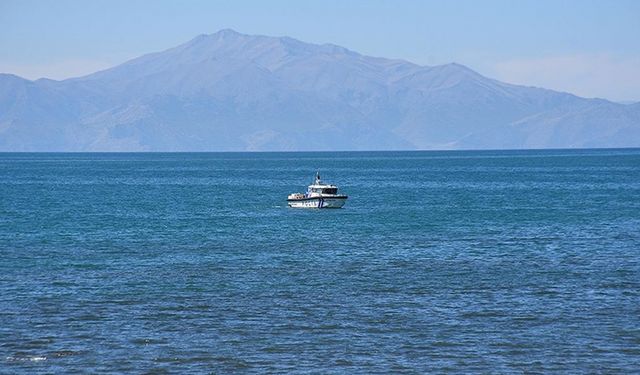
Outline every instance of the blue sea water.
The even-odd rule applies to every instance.
[[[474,151],[448,152],[49,154],[0,154],[0,373],[319,373],[636,373],[640,371],[640,149],[614,150]],[[325,180],[337,184],[350,200],[340,210],[301,210],[286,207],[287,194],[304,190],[318,168]]]

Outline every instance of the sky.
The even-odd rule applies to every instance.
[[[67,1],[0,0],[0,72],[14,74],[30,79],[42,78],[65,79],[105,69],[146,53],[160,51],[185,42],[200,34],[209,34],[228,27],[242,33],[292,37],[307,42],[337,44],[366,55],[403,59],[423,65],[434,65],[455,62],[465,65],[486,76],[508,82],[569,92],[586,97],[598,97],[621,102],[640,102],[640,0],[536,0],[487,0],[483,1],[459,0],[442,1],[416,0],[382,1],[378,0],[264,1],[212,1],[115,0]]]

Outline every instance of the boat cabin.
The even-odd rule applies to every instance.
[[[333,195],[337,194],[338,190],[336,186],[328,185],[323,186],[319,186],[311,185],[313,186],[309,186],[308,191],[309,193],[326,194],[333,194]]]

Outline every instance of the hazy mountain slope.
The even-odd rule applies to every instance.
[[[198,150],[323,150],[477,148],[608,147],[640,146],[640,106],[617,104],[602,100],[591,100],[543,89],[511,85],[487,78],[459,64],[426,67],[399,60],[368,57],[335,45],[314,45],[287,38],[243,35],[230,30],[223,30],[215,34],[199,36],[177,47],[140,57],[113,68],[86,76],[62,81],[43,80],[29,81],[10,75],[0,75],[0,150],[76,151],[145,150],[161,151]]]
[[[73,148],[75,144],[72,124],[77,123],[78,119],[85,110],[90,110],[88,105],[67,92],[59,88],[55,82],[52,86],[48,80],[30,81],[11,75],[0,74],[0,150],[28,151],[62,149]]]

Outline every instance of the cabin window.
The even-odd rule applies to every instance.
[[[337,188],[324,188],[322,192],[325,194],[337,194]]]

